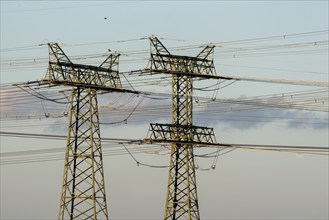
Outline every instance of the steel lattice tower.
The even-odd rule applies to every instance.
[[[193,126],[193,78],[210,78],[217,77],[214,69],[213,58],[208,58],[213,55],[214,46],[207,46],[195,57],[172,55],[155,36],[150,38],[151,44],[151,52],[150,67],[144,70],[151,73],[172,74],[172,124],[151,124],[148,136],[145,140],[150,142],[171,143],[170,163],[165,211],[164,215],[164,219],[200,219],[197,191],[193,148],[198,145],[216,143],[215,136],[212,128]]]
[[[43,81],[50,84],[61,85],[72,87],[70,106],[69,120],[63,178],[60,205],[58,219],[108,219],[107,203],[105,189],[103,163],[100,132],[98,107],[97,100],[97,90],[107,91],[130,92],[132,91],[122,89],[118,69],[118,64],[119,54],[112,54],[99,66],[92,66],[72,63],[57,43],[49,43],[49,64],[47,74]]]

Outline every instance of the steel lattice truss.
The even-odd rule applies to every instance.
[[[56,42],[49,44],[49,64],[47,74],[43,81],[52,84],[65,85],[70,86],[90,88],[101,90],[119,91],[122,87],[118,71],[119,59],[120,54],[110,54],[104,62],[99,66],[94,66],[79,64],[72,63]]]
[[[193,126],[193,93],[193,78],[209,78],[216,77],[215,68],[213,63],[213,59],[208,57],[213,55],[214,46],[207,46],[195,57],[172,55],[156,37],[150,38],[151,44],[151,51],[150,68],[145,69],[153,73],[172,74],[172,124],[151,124],[146,141],[172,143],[170,162],[166,203],[164,219],[200,219],[195,171],[193,148],[197,143],[208,144],[216,142],[213,129],[204,127]]]
[[[78,87],[73,89],[71,99],[70,118],[65,161],[63,181],[60,208],[59,215],[59,219],[108,219],[105,190],[103,165],[99,123],[98,110],[96,91],[90,88],[83,89]]]
[[[202,144],[216,143],[215,135],[214,134],[213,128],[203,127],[190,125],[192,126],[179,125],[151,123],[149,132],[148,136],[152,141],[157,142],[166,142],[171,143],[173,142],[191,144]]]
[[[172,74],[173,73],[178,74],[184,73],[184,75],[190,75],[196,77],[198,76],[203,77],[206,75],[209,77],[216,76],[215,68],[214,65],[213,60],[208,57],[213,55],[214,47],[216,47],[212,45],[208,45],[195,57],[184,56],[176,55],[172,55],[156,37],[153,38],[150,38],[151,44],[151,64],[150,69],[154,72],[164,73],[168,73]]]
[[[128,92],[128,90],[122,89],[118,70],[118,54],[112,54],[98,67],[72,63],[59,46],[57,43],[49,44],[49,55],[50,59],[47,74],[43,82],[58,85],[71,86],[72,90],[69,122],[63,180],[59,214],[58,219],[108,219],[108,215],[105,189],[103,165],[99,121],[99,116],[97,100],[97,90]]]

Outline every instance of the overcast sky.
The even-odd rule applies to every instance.
[[[328,81],[328,33],[284,40],[283,35],[328,30],[328,1],[119,1],[1,1],[1,84],[41,79],[46,73],[48,50],[44,44],[50,42],[60,42],[69,56],[104,53],[109,49],[116,51],[149,50],[149,40],[118,42],[114,41],[145,38],[153,34],[163,38],[163,43],[169,47],[199,44],[215,43],[215,66],[218,74],[229,75],[264,77],[298,80]],[[196,171],[197,178],[200,213],[202,219],[328,219],[328,164],[328,156],[298,155],[293,153],[267,152],[248,150],[237,150],[219,157],[216,169],[208,169],[213,163],[212,159],[197,159],[200,169]],[[202,111],[212,109],[210,104],[195,114],[194,124],[213,127],[218,141],[225,143],[266,144],[328,147],[328,112],[303,111],[295,109],[267,109],[263,111],[229,112],[218,115],[209,113],[202,115]],[[130,156],[126,155],[104,157],[104,164],[109,215],[111,219],[162,219],[164,210],[168,170],[137,166]],[[1,165],[1,219],[56,219],[59,205],[64,160],[8,165]],[[272,94],[283,94],[320,88],[255,82],[237,82],[219,91],[216,101],[232,98],[262,96]],[[161,118],[151,117],[142,121],[133,115],[127,124],[101,126],[103,137],[144,139],[151,122],[170,122],[170,102],[145,100],[142,105],[154,105],[168,103],[168,114]],[[239,57],[240,53],[225,55],[224,51],[233,48],[300,43],[327,41],[324,53],[282,54],[247,55]],[[39,133],[65,135],[67,118],[49,121],[42,119],[40,123],[48,126],[37,127],[35,122],[26,121],[21,122],[1,120],[1,132]],[[62,147],[64,153],[65,141],[1,137],[1,152]],[[20,58],[43,60],[37,68],[26,69],[18,68],[12,69],[6,60],[14,60]],[[136,154],[136,158],[143,162],[156,165],[169,165],[169,155]],[[267,37],[283,36],[276,41],[255,42],[251,44],[219,44],[229,41]],[[121,71],[146,68],[147,60],[136,63],[123,63],[120,67]],[[29,115],[34,110],[18,111],[3,106],[1,118],[6,114]],[[208,98],[213,96],[212,92],[196,91],[196,95]],[[209,84],[215,82],[195,82],[195,86]],[[169,86],[163,87],[161,91],[171,91]],[[59,127],[52,127],[57,122],[64,123]],[[49,102],[47,108],[51,111],[52,107]],[[41,111],[43,106],[34,107]],[[230,103],[224,107],[230,109]]]

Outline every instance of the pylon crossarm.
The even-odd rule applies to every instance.
[[[164,124],[154,123],[156,124],[151,123],[149,131],[148,138],[144,140],[145,142],[170,143],[177,143],[193,145],[200,145],[211,144],[216,143],[216,140],[213,128],[204,127],[200,126],[186,125],[180,125]]]
[[[216,74],[214,65],[213,60],[203,58],[183,56],[167,54],[151,54],[151,58],[150,62],[151,64],[151,68],[153,71],[170,72],[187,73],[192,74],[203,75],[207,76],[208,75],[215,76]]]
[[[145,138],[147,139],[143,139],[143,143],[158,144],[176,144],[187,145],[195,147],[207,147],[211,146],[216,147],[221,147],[219,146],[231,148],[235,146],[233,146],[224,144],[225,145],[223,145],[219,143],[200,142],[192,141],[171,140],[165,139],[155,139]]]
[[[153,68],[146,68],[141,72],[147,73],[164,74],[170,74],[170,75],[174,74],[180,76],[189,76],[193,78],[206,79],[218,79],[235,80],[240,80],[238,79],[232,78],[228,76],[209,75],[202,73],[203,74],[195,73],[184,72],[172,70],[161,70]]]
[[[216,74],[212,55],[214,51],[214,46],[208,45],[195,57],[178,55],[172,55],[163,45],[157,37],[150,38],[151,44],[151,49],[150,68],[147,68],[155,72],[168,72],[172,74],[177,72],[178,73],[191,74],[196,77],[198,76],[194,74],[198,74],[202,77],[211,76],[216,76]]]
[[[79,64],[74,64],[62,62],[49,62],[48,73],[46,79],[55,84],[65,82],[78,85],[81,84],[91,85],[100,87],[109,88],[122,88],[118,72],[114,71],[101,67],[90,66]]]
[[[56,84],[76,86],[80,86],[84,85],[85,88],[91,87],[105,90],[111,88],[120,89],[122,87],[119,75],[118,66],[118,62],[119,54],[110,54],[108,58],[99,66],[93,66],[89,65],[79,64],[72,63],[59,46],[59,45],[55,43],[53,44],[49,44],[49,63],[48,67],[47,74],[44,80],[50,83]]]
[[[43,84],[59,85],[71,86],[83,88],[89,88],[94,89],[98,91],[107,92],[113,92],[128,93],[132,93],[139,94],[140,92],[138,91],[126,89],[118,88],[105,87],[97,85],[81,83],[74,83],[63,80],[52,81],[48,79],[43,79],[40,81],[39,82]]]

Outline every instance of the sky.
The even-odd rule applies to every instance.
[[[152,35],[159,36],[162,42],[170,48],[211,43],[216,44],[214,60],[217,74],[232,76],[244,76],[299,80],[328,81],[328,11],[328,1],[5,1],[1,0],[1,85],[41,79],[45,76],[48,62],[47,42],[58,42],[69,56],[75,57],[89,54],[104,54],[109,50],[121,52],[120,72],[145,68],[148,60],[129,62],[131,50],[147,50],[141,57],[148,57],[150,44],[147,38]],[[200,167],[196,172],[201,219],[329,219],[328,169],[329,161],[327,156],[248,150],[236,150],[219,157],[215,169],[210,169],[213,159],[196,159]],[[194,121],[196,125],[213,127],[218,142],[227,143],[261,144],[328,147],[328,97],[324,105],[325,111],[303,111],[291,106],[286,108],[244,111],[240,112],[211,113],[212,104],[201,106],[194,102],[195,112]],[[164,210],[168,170],[138,166],[129,155],[104,157],[105,181],[110,219],[162,219]],[[59,205],[64,160],[6,165],[1,165],[1,219],[56,219]],[[48,103],[26,106],[26,111],[14,106],[7,107],[6,102],[1,102],[1,132],[13,132],[66,135],[67,118],[31,120],[5,120],[7,116],[27,116],[37,112],[57,112],[65,110],[65,105],[60,107]],[[290,93],[320,89],[316,87],[250,82],[236,82],[218,91],[216,101],[222,102],[223,108],[234,109],[233,104],[225,104],[224,99],[232,99]],[[146,137],[150,122],[170,122],[170,100],[156,101],[145,99],[140,106],[156,106],[168,103],[168,114],[161,117],[143,117],[132,114],[127,124],[101,125],[102,137],[142,139]],[[59,147],[65,147],[65,140],[26,139],[1,136],[1,153],[18,151]],[[323,42],[322,52],[311,52],[318,47],[302,48],[303,53],[293,53],[299,46],[282,50],[264,50],[239,52],[242,48],[266,47],[290,44],[309,44]],[[169,154],[143,154],[134,155],[140,162],[156,165],[169,165]],[[100,116],[112,121],[117,119],[106,111],[107,95],[100,102],[105,106]],[[170,92],[170,85],[160,87],[156,86],[140,87],[148,91]],[[195,91],[194,95],[202,97],[202,101],[215,97],[212,92]],[[195,55],[201,48],[173,52]],[[212,85],[216,82],[207,81],[195,82],[194,87]],[[118,108],[130,99],[130,95],[124,95],[117,104]],[[31,67],[24,65],[20,68],[18,60],[33,61]],[[318,31],[327,31],[323,34],[292,35]],[[79,62],[101,62],[98,60],[75,60]],[[134,106],[141,97],[135,97],[130,106]],[[259,39],[251,42],[239,41],[246,39]],[[120,96],[115,94],[108,97],[113,100]],[[8,94],[2,94],[1,98],[5,101]],[[277,36],[268,40],[263,38]],[[17,94],[23,93],[17,89]],[[57,128],[56,123],[62,123]]]

